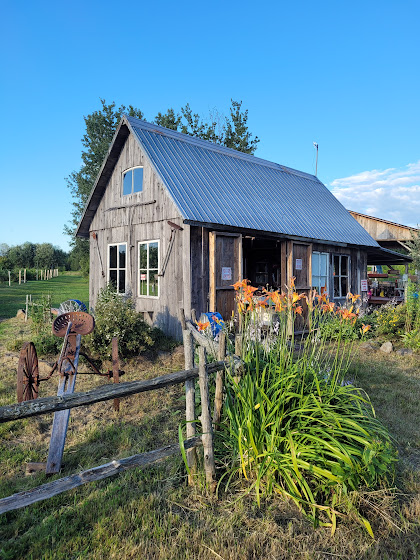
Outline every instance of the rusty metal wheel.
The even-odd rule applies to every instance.
[[[17,374],[17,400],[20,402],[32,400],[38,398],[39,379],[38,360],[36,350],[34,344],[31,342],[26,342],[23,346],[20,355]]]

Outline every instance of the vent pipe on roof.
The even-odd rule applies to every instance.
[[[318,158],[318,147],[319,149],[318,143],[314,142],[313,143],[313,144],[316,149],[316,169],[315,176],[317,176],[317,172]]]

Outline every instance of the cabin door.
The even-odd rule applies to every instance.
[[[235,310],[235,292],[232,286],[237,281],[242,279],[242,236],[237,234],[210,232],[209,235],[209,310],[212,312],[219,312],[222,316],[224,320],[228,320]]]

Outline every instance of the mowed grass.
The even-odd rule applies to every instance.
[[[381,492],[365,498],[376,501],[378,516],[371,520],[376,540],[371,539],[358,523],[347,520],[339,525],[333,538],[326,528],[314,529],[293,505],[280,499],[265,501],[259,509],[251,496],[240,498],[239,494],[221,494],[217,497],[206,494],[202,477],[198,476],[193,490],[186,485],[185,469],[180,457],[174,457],[148,468],[132,470],[109,479],[86,485],[43,502],[0,516],[0,559],[138,559],[174,560],[329,559],[420,559],[420,480],[418,463],[420,414],[417,404],[420,390],[420,356],[385,356],[377,350],[370,355],[356,355],[353,371],[361,385],[369,391],[378,416],[389,428],[399,448],[401,459],[399,466],[397,484],[399,491],[394,499]],[[127,398],[122,401],[120,414],[114,413],[111,401],[72,410],[64,456],[63,476],[116,459],[152,449],[177,440],[177,430],[184,417],[185,398],[182,385]],[[24,477],[25,465],[28,461],[45,461],[48,449],[52,415],[0,425],[0,498],[47,482],[45,474]],[[0,324],[0,405],[15,401],[15,377],[17,356],[3,346],[14,336],[25,336],[28,327],[14,318]],[[140,357],[122,366],[126,373],[122,381],[148,378],[184,367],[182,351],[178,348],[174,353],[163,355],[153,362]],[[85,390],[104,383],[104,379],[79,375],[76,390]],[[56,393],[57,379],[41,384],[41,397]],[[41,361],[42,373],[48,371],[49,365]]]
[[[64,272],[57,277],[46,281],[29,281],[25,284],[14,283],[9,287],[7,283],[0,284],[0,318],[9,318],[14,317],[19,309],[25,309],[26,295],[32,295],[32,300],[36,302],[43,296],[51,295],[53,307],[58,307],[60,303],[69,299],[77,299],[84,302],[88,308],[89,294],[89,288],[88,279],[78,274]]]

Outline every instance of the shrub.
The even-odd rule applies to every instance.
[[[400,336],[404,333],[406,325],[406,319],[407,309],[406,304],[402,304],[396,305],[392,303],[388,303],[376,311],[375,314],[377,322],[377,333],[380,335]]]
[[[98,355],[103,359],[111,359],[111,342],[113,337],[117,336],[119,344],[119,356],[125,358],[137,355],[154,346],[157,339],[164,337],[163,333],[158,329],[151,328],[134,309],[134,305],[131,299],[116,293],[111,286],[107,286],[99,294],[95,310],[95,328],[93,332],[82,339],[83,344],[87,350]]]

